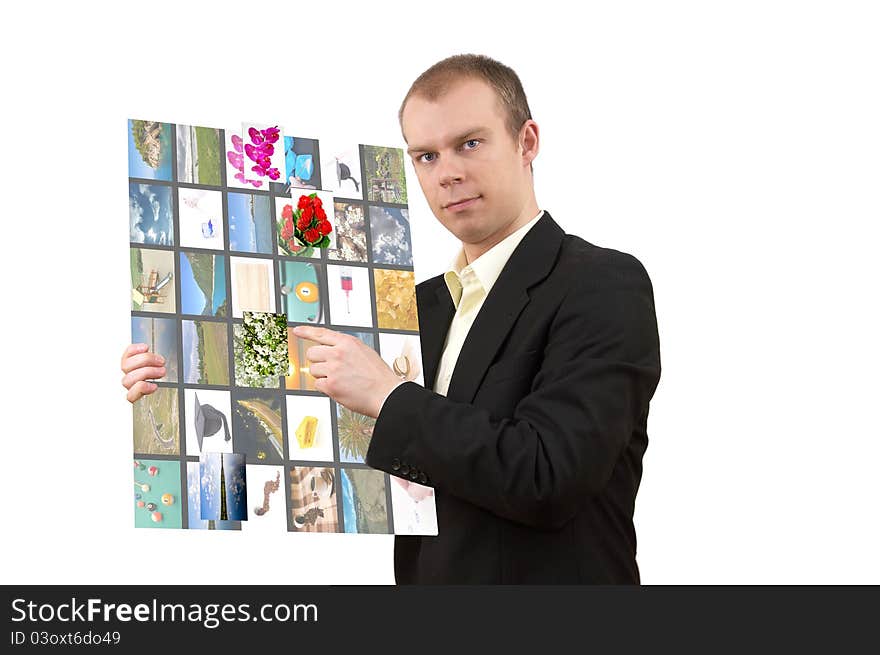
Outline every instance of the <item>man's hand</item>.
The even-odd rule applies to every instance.
[[[308,326],[298,326],[293,329],[295,336],[318,341],[321,345],[310,347],[305,354],[310,363],[310,373],[316,380],[316,389],[329,396],[339,403],[351,410],[377,419],[383,400],[401,381],[379,355],[356,337],[324,328]]]
[[[127,346],[122,356],[121,367],[124,374],[122,384],[128,391],[126,397],[132,404],[143,396],[153,393],[156,389],[157,385],[146,380],[157,379],[165,376],[166,372],[164,365],[165,360],[162,356],[149,352],[147,344],[141,343]]]

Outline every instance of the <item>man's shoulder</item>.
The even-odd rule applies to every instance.
[[[594,244],[576,235],[565,233],[557,264],[554,268],[554,275],[569,278],[573,281],[581,281],[588,286],[592,283],[602,284],[617,281],[641,281],[650,284],[650,278],[643,263],[632,253],[617,249]]]

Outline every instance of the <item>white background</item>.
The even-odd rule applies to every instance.
[[[4,368],[2,437],[2,583],[393,583],[392,537],[149,530],[132,528],[131,409],[121,386],[120,355],[130,337],[127,229],[126,117],[215,126],[277,121],[296,134],[402,147],[396,111],[412,80],[432,63],[453,53],[486,53],[513,67],[522,79],[542,141],[534,169],[538,201],[570,233],[638,256],[653,279],[661,338],[663,375],[652,405],[643,479],[637,502],[638,559],[644,583],[880,583],[878,379],[877,253],[880,166],[879,21],[872,2],[752,2],[476,3],[332,2],[322,12],[285,2],[239,3],[15,3],[2,20],[4,134],[2,296]],[[409,166],[410,210],[418,282],[441,272],[458,244],[431,215]]]

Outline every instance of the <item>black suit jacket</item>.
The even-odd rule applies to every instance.
[[[442,274],[416,285],[425,388],[413,382],[402,383],[388,396],[376,421],[366,460],[369,466],[434,487],[439,536],[395,536],[394,560],[396,583],[601,583],[639,583],[633,513],[646,448],[649,404],[660,378],[659,341],[651,282],[642,264],[632,255],[594,245],[563,231],[546,210],[513,252],[478,313],[462,347],[445,397],[431,390],[454,309]]]

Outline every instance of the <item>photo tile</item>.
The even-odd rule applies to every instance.
[[[325,300],[322,291],[324,270],[321,264],[292,260],[279,260],[279,275],[282,310],[286,315],[288,321],[292,323],[305,323],[318,324],[326,321]]]
[[[164,357],[166,373],[163,377],[153,379],[164,382],[177,383],[179,378],[178,351],[178,322],[173,318],[165,318],[154,316],[131,316],[131,333],[132,343],[147,343],[149,352]]]
[[[221,186],[221,151],[220,130],[215,128],[185,125],[176,125],[177,155],[177,181],[184,183],[217,186]]]
[[[365,463],[365,459],[375,425],[376,419],[351,410],[338,403],[334,403],[336,408],[337,416],[337,437],[340,461],[348,463]]]
[[[286,478],[284,468],[280,466],[258,465],[247,464],[246,469],[247,478],[248,512],[247,520],[243,524],[243,529],[249,531],[286,532],[288,527],[286,511]]]
[[[316,391],[315,380],[309,371],[310,363],[305,354],[310,347],[320,345],[319,342],[295,336],[293,332],[294,327],[288,326],[288,371],[285,377],[285,388],[289,390],[305,390]]]
[[[273,125],[249,122],[243,122],[240,134],[243,146],[243,172],[246,178],[263,182],[263,188],[268,188],[269,184],[283,179],[286,172],[284,149],[283,128],[277,124]]]
[[[332,139],[320,139],[321,163],[321,172],[323,188],[332,192],[333,196],[343,198],[363,200],[364,196],[360,160],[360,150],[359,145]]]
[[[151,393],[144,396],[133,404],[133,450],[136,455],[176,455],[180,454],[179,435],[179,408],[177,387],[160,386]]]
[[[229,374],[228,324],[224,322],[185,320],[181,321],[183,355],[184,383],[195,384],[229,386]]]
[[[134,463],[134,507],[136,528],[182,528],[181,463],[176,460],[156,460],[135,458]]]
[[[373,269],[378,327],[382,329],[392,329],[418,331],[418,317],[415,286],[414,273],[410,271],[387,269]]]
[[[241,387],[279,388],[281,376],[286,375],[288,368],[287,317],[283,314],[244,311],[243,322],[233,325],[235,385]]]
[[[275,235],[272,207],[272,199],[269,195],[239,192],[229,192],[227,196],[229,223],[229,245],[230,251],[272,255],[274,253]]]
[[[275,313],[274,264],[272,259],[230,256],[231,268],[233,318],[243,318],[244,311]]]
[[[270,190],[277,195],[291,196],[296,189],[318,190],[322,188],[321,179],[319,144],[317,139],[286,136],[282,137],[284,143],[285,175],[278,182],[270,182]]]
[[[330,236],[330,245],[327,250],[328,259],[332,260],[367,263],[368,259],[367,243],[364,206],[359,203],[335,200],[333,204],[335,221]]]
[[[369,269],[362,267],[327,264],[328,292],[329,296],[328,303],[330,322],[336,326],[346,326],[373,327],[373,310],[371,299]]]
[[[172,154],[171,141],[173,137],[173,128],[172,124],[155,121],[128,119],[128,177],[156,180],[172,181]]]
[[[170,246],[175,244],[173,217],[173,190],[171,186],[138,182],[129,182],[130,238],[130,243],[153,245]]]
[[[180,237],[179,242],[182,247],[220,250],[224,250],[224,239],[223,196],[221,191],[182,187],[178,187],[178,198]]]
[[[336,470],[331,467],[305,467],[293,466],[290,471],[291,509],[290,507],[291,530],[295,532],[322,532],[335,533],[340,531],[337,509],[337,491]]]
[[[348,533],[373,534],[386,534],[390,533],[386,502],[386,475],[380,471],[368,469],[342,468],[340,474],[344,531]]]
[[[226,284],[226,259],[224,255],[189,251],[180,251],[178,268],[180,279],[181,296],[180,301],[181,313],[185,314],[218,317],[225,317],[229,311]]]
[[[203,452],[199,458],[200,472],[200,503],[198,516],[202,520],[216,520],[247,521],[247,477],[245,459],[243,455],[235,453]]]
[[[331,402],[328,396],[318,396],[289,394],[285,396],[286,406],[289,459],[293,461],[319,461],[332,462],[334,458],[333,436],[331,418]]]
[[[238,452],[234,439],[230,392],[225,390],[184,388],[184,396],[186,421],[185,430],[186,456],[198,456],[206,452]]]
[[[186,461],[187,481],[187,529],[233,530],[241,530],[242,521],[222,520],[201,520],[201,485],[200,462]]]
[[[424,379],[422,373],[421,345],[419,336],[415,334],[386,333],[379,332],[379,351],[384,361],[389,365],[400,380],[405,381],[412,381],[424,387]]]
[[[284,464],[284,435],[282,409],[282,395],[276,391],[257,389],[238,389],[232,391],[232,429],[234,436],[235,451],[244,454],[248,464]]]
[[[404,153],[402,149],[390,147],[364,145],[365,174],[367,183],[367,194],[370,201],[387,203],[404,204],[408,203],[406,180],[404,166]]]
[[[144,248],[130,248],[130,264],[132,287],[131,294],[132,310],[148,312],[175,313],[177,309],[175,295],[175,280],[174,255],[173,251]]]
[[[438,531],[434,491],[432,487],[420,485],[397,476],[389,475],[392,503],[392,517],[395,534],[426,535],[437,535]]]
[[[276,217],[276,231],[278,250],[278,254],[284,256],[316,259],[321,260],[321,248],[308,246],[300,242],[294,235],[288,236],[284,231],[285,224],[290,221],[291,227],[297,223],[297,215],[300,198],[307,197],[307,192],[295,189],[295,197],[280,196],[275,198]],[[333,201],[332,194],[324,191],[315,191],[316,195],[328,208],[332,207]]]
[[[404,208],[396,208],[369,206],[373,261],[378,264],[387,264],[401,266],[412,266],[413,262],[408,210]]]

